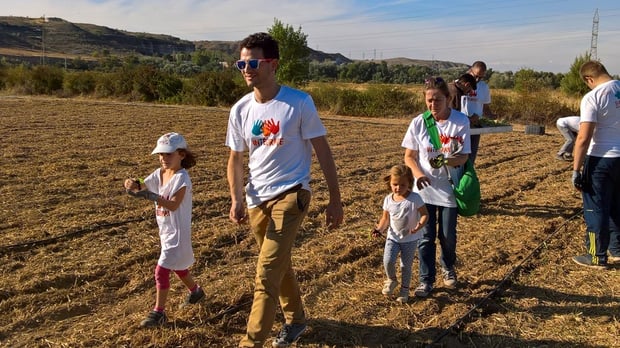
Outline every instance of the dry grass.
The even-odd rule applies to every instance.
[[[235,347],[244,330],[252,294],[256,249],[252,236],[228,222],[229,197],[225,174],[227,149],[223,146],[228,110],[202,107],[183,107],[82,100],[0,97],[0,129],[5,143],[2,149],[0,228],[4,239],[0,248],[0,310],[3,314],[0,345],[8,347]],[[382,243],[367,239],[367,232],[379,215],[385,190],[381,178],[392,164],[402,161],[401,139],[409,119],[384,120],[323,115],[339,170],[346,215],[345,226],[330,233],[322,225],[322,208],[327,203],[326,187],[315,160],[312,205],[295,247],[294,262],[303,291],[311,326],[297,347],[414,347],[429,344],[448,347],[611,347],[620,345],[620,280],[618,267],[603,273],[577,267],[569,258],[582,251],[583,222],[580,217],[580,196],[570,187],[570,164],[552,159],[563,138],[551,128],[544,136],[524,135],[523,126],[514,125],[514,132],[483,135],[477,166],[482,183],[483,209],[477,217],[459,219],[459,289],[451,291],[438,282],[432,297],[423,300],[413,299],[403,306],[382,297]],[[193,236],[197,262],[191,270],[209,295],[204,303],[188,309],[177,309],[185,293],[178,280],[174,280],[168,307],[171,324],[156,330],[141,330],[137,325],[154,303],[153,269],[160,248],[151,204],[128,197],[121,187],[125,177],[146,175],[158,165],[150,152],[158,135],[171,130],[183,133],[198,156],[198,166],[189,170],[195,187]]]

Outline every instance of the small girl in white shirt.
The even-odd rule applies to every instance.
[[[189,271],[189,267],[195,262],[191,240],[192,198],[192,184],[187,170],[196,164],[195,156],[189,151],[185,140],[179,133],[167,133],[159,138],[156,146],[151,154],[157,154],[161,166],[144,179],[129,178],[125,180],[124,186],[128,194],[154,201],[161,245],[161,253],[155,270],[156,292],[156,300],[154,308],[141,323],[141,327],[150,327],[163,325],[168,321],[164,310],[170,287],[170,273],[174,272],[185,285],[189,291],[183,305],[194,304],[206,297],[204,291],[194,280]]]
[[[397,301],[403,303],[408,302],[409,290],[412,274],[412,266],[417,246],[417,240],[421,238],[422,234],[420,230],[426,223],[428,219],[428,212],[422,198],[416,193],[411,191],[414,179],[411,169],[405,165],[394,165],[384,179],[391,193],[384,198],[383,207],[383,213],[378,223],[372,232],[373,237],[381,236],[383,231],[387,230],[387,236],[384,251],[383,263],[387,277],[382,292],[385,296],[391,297],[398,284],[396,274],[396,261],[400,252],[401,280],[401,287]]]

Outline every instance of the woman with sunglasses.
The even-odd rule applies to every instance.
[[[418,243],[419,261],[419,285],[413,293],[419,297],[426,297],[432,292],[436,277],[436,239],[439,239],[441,250],[440,261],[444,285],[453,289],[458,282],[455,268],[457,239],[456,230],[458,211],[451,181],[458,182],[463,166],[468,159],[470,151],[470,132],[469,121],[466,115],[449,107],[450,93],[447,83],[439,76],[426,79],[423,94],[428,111],[414,118],[408,128],[402,142],[405,152],[404,160],[406,165],[410,167],[416,180],[413,191],[419,193],[427,207],[429,217]]]
[[[260,249],[257,262],[253,305],[248,320],[246,333],[240,343],[239,347],[262,347],[272,329],[279,303],[284,315],[285,321],[280,332],[272,343],[272,347],[288,347],[297,340],[306,328],[306,318],[298,284],[292,267],[291,252],[297,233],[310,204],[310,169],[313,149],[325,177],[330,197],[325,214],[327,228],[337,228],[344,218],[335,164],[326,137],[326,132],[311,97],[302,91],[278,84],[276,78],[279,55],[278,43],[268,33],[257,33],[245,38],[240,45],[240,58],[236,64],[247,84],[253,91],[244,96],[231,108],[226,139],[226,144],[230,149],[227,173],[232,201],[229,218],[236,223],[243,223],[249,220],[250,227]],[[244,179],[243,159],[245,151],[249,152],[249,175],[245,189],[246,204],[243,203]]]

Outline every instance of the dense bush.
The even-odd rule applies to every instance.
[[[365,116],[396,117],[406,115],[416,114],[423,111],[425,107],[422,98],[400,86],[370,84],[367,88],[359,89],[355,89],[324,83],[326,84],[318,84],[307,90],[312,96],[318,109],[324,111],[335,114],[357,116]]]
[[[103,73],[98,75],[96,82],[94,93],[94,97],[104,98],[113,97],[115,92],[115,82],[113,78],[112,74],[107,73]]]
[[[11,90],[12,93],[62,95],[80,95],[141,101],[229,107],[249,90],[236,70],[229,68],[184,76],[171,72],[165,63],[143,62],[130,57],[118,62],[112,71],[66,71],[60,67],[48,66],[29,67],[24,65],[12,66],[0,65],[0,87]],[[303,88],[312,95],[318,109],[322,112],[354,116],[399,117],[417,115],[426,108],[418,87],[406,85],[386,84],[376,82],[368,84],[345,84],[334,82],[308,84]],[[549,75],[524,69],[514,74],[492,73],[491,81],[501,82],[503,77],[515,86],[514,90],[493,88],[491,109],[502,119],[512,122],[551,124],[559,117],[578,114],[578,103],[573,96],[568,96],[553,89],[554,79]],[[370,79],[381,80],[388,71],[384,65],[375,65]],[[349,74],[362,67],[366,64],[354,64],[349,67]],[[424,70],[417,69],[415,77],[420,77]]]
[[[96,73],[88,71],[84,72],[73,72],[65,74],[63,86],[65,91],[68,95],[89,95],[94,93],[96,87],[97,79]]]
[[[544,88],[528,93],[519,93],[509,90],[492,90],[492,98],[491,109],[497,115],[499,119],[513,123],[553,125],[558,118],[561,117],[579,114],[579,99],[568,97],[557,91],[546,88]]]
[[[123,97],[128,98],[133,95],[134,85],[134,69],[129,66],[124,66],[112,74],[111,83],[111,96],[118,97]]]
[[[211,106],[230,106],[242,96],[248,92],[248,89],[240,83],[235,82],[235,77],[239,75],[231,70],[219,72],[205,72],[198,75],[191,79],[188,79],[183,86],[182,97],[183,102],[187,104]]]
[[[6,88],[6,82],[8,74],[8,68],[4,67],[5,66],[0,66],[0,90]]]
[[[27,89],[31,91],[34,94],[54,94],[62,90],[63,86],[63,81],[64,75],[63,70],[57,67],[43,65],[41,66],[37,66],[31,70],[30,78],[26,81]]]

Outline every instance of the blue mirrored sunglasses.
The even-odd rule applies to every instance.
[[[270,62],[274,59],[272,58],[268,58],[270,59],[259,59],[239,60],[234,63],[238,70],[242,71],[248,67],[252,69],[258,69],[259,67],[261,62]]]

